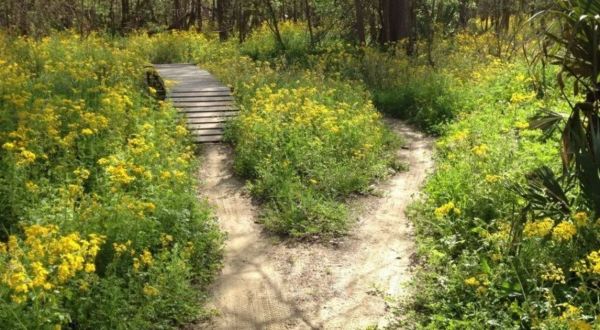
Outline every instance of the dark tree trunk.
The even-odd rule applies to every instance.
[[[127,28],[129,23],[130,13],[130,7],[129,0],[121,0],[121,31],[124,32]]]
[[[391,41],[390,16],[390,11],[391,7],[390,2],[392,0],[381,0],[381,5],[382,27],[382,32],[381,43],[384,44]]]
[[[389,41],[398,41],[408,37],[410,32],[410,5],[409,0],[401,0],[391,1],[387,0],[389,1],[389,25],[390,23]]]
[[[285,44],[282,38],[279,28],[279,21],[271,0],[264,0],[263,2],[266,6],[270,16],[271,22],[271,24],[269,25],[271,29],[274,34],[278,44],[281,50],[285,50]]]
[[[378,39],[377,15],[377,14],[378,13],[374,12],[374,8],[370,7],[372,8],[369,8],[369,19],[368,17],[371,42],[371,43],[375,43]]]
[[[228,37],[228,29],[225,22],[225,13],[227,5],[227,0],[217,0],[216,3],[216,15],[219,32],[219,36],[221,41],[225,41]]]
[[[459,10],[459,24],[464,30],[467,26],[469,19],[468,5],[467,0],[462,0],[460,1]]]
[[[309,1],[310,0],[305,0],[305,12],[307,24],[309,32],[310,42],[311,45],[314,45],[314,34],[313,30],[312,21],[311,7]]]
[[[181,1],[179,0],[174,0],[173,5],[173,11],[172,22],[171,27],[177,29],[181,28],[182,24],[181,16]]]
[[[501,0],[502,7],[501,5],[500,25],[502,30],[504,31],[508,31],[510,26],[511,6],[511,5],[509,0],[503,0],[502,2]]]
[[[361,0],[355,0],[356,20],[356,29],[358,40],[361,45],[365,45],[366,43],[365,29],[364,16],[364,12],[363,1]]]

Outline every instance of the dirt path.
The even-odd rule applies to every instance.
[[[384,195],[360,198],[355,204],[363,206],[356,212],[358,222],[348,237],[331,244],[295,244],[281,241],[264,233],[261,226],[255,223],[257,215],[255,206],[244,192],[243,183],[232,175],[232,157],[230,148],[222,145],[208,145],[205,150],[205,158],[201,176],[204,182],[206,195],[215,206],[222,229],[228,233],[223,272],[213,287],[213,307],[221,312],[209,325],[198,326],[213,329],[361,329],[371,325],[383,325],[387,306],[382,296],[401,296],[404,291],[403,284],[410,278],[410,259],[414,252],[411,226],[404,214],[406,207],[418,191],[432,165],[432,141],[399,121],[389,121],[390,126],[406,139],[406,148],[399,151],[400,157],[411,166],[408,172],[399,173],[377,187]]]

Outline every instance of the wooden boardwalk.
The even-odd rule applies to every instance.
[[[186,116],[187,125],[195,141],[203,143],[212,142],[220,142],[223,137],[223,130],[225,122],[238,114],[238,109],[235,104],[230,88],[225,86],[208,72],[200,69],[195,64],[158,64],[153,66],[165,82],[170,81],[172,85],[167,86],[167,97],[181,113]]]

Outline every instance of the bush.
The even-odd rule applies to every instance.
[[[523,62],[518,59],[511,62],[493,60],[466,75],[464,89],[459,91],[468,107],[459,114],[457,121],[443,129],[444,134],[437,144],[438,166],[425,188],[426,198],[413,206],[410,214],[416,224],[420,254],[424,262],[415,279],[415,285],[419,292],[405,308],[412,312],[412,317],[406,318],[405,310],[398,310],[399,318],[425,328],[478,328],[482,326],[504,328],[589,328],[598,313],[596,301],[599,293],[594,285],[598,235],[597,225],[586,207],[576,201],[571,215],[563,218],[542,217],[522,210],[526,203],[519,188],[526,180],[526,174],[543,165],[558,173],[561,168],[558,145],[553,139],[542,143],[540,130],[528,130],[528,119],[541,108],[568,109],[555,90],[549,89],[544,99],[538,99],[535,87]],[[578,201],[575,193],[568,200]]]
[[[354,192],[363,190],[374,178],[383,174],[389,162],[388,146],[390,141],[379,121],[379,116],[371,104],[350,86],[305,75],[296,82],[273,90],[269,87],[259,87],[236,124],[233,136],[236,147],[236,170],[247,177],[252,178],[251,190],[258,198],[266,200],[269,210],[266,214],[265,225],[274,231],[298,236],[318,234],[338,234],[344,232],[347,226],[345,207],[339,203],[340,199]],[[318,89],[311,86],[323,86]]]
[[[157,104],[143,83],[145,58],[107,38],[93,36],[83,39],[71,34],[60,34],[37,41],[25,38],[0,37],[0,72],[4,78],[0,83],[0,162],[0,224],[5,228],[0,245],[0,318],[5,327],[43,328],[60,325],[85,328],[155,328],[174,327],[198,315],[202,310],[198,305],[204,289],[219,266],[221,238],[206,204],[198,203],[193,183],[196,166],[185,126],[178,125],[176,113],[168,104]]]
[[[266,22],[259,28],[253,31],[240,47],[241,54],[251,57],[253,60],[266,61],[271,61],[283,56],[291,63],[304,62],[311,51],[310,46],[310,39],[307,28],[304,24],[294,23],[290,21],[285,21],[278,24],[283,46],[278,41]]]

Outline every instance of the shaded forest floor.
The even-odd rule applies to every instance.
[[[418,191],[432,167],[432,139],[424,136],[398,120],[387,120],[391,128],[406,140],[405,147],[398,150],[399,157],[410,166],[408,171],[399,173],[376,186],[377,196],[361,197],[352,202],[357,221],[349,236],[324,244],[310,244],[286,241],[264,232],[257,219],[257,209],[245,191],[243,182],[234,176],[232,168],[233,158],[231,149],[224,145],[206,145],[204,152],[205,157],[200,177],[204,185],[204,194],[215,207],[221,227],[227,234],[223,272],[212,287],[212,305],[219,313],[209,324],[198,324],[195,328],[238,329],[260,328],[265,329],[354,329],[384,323],[388,306],[385,297],[402,297],[407,291],[403,285],[410,278],[411,258],[415,250],[411,225],[405,215],[406,208]]]

